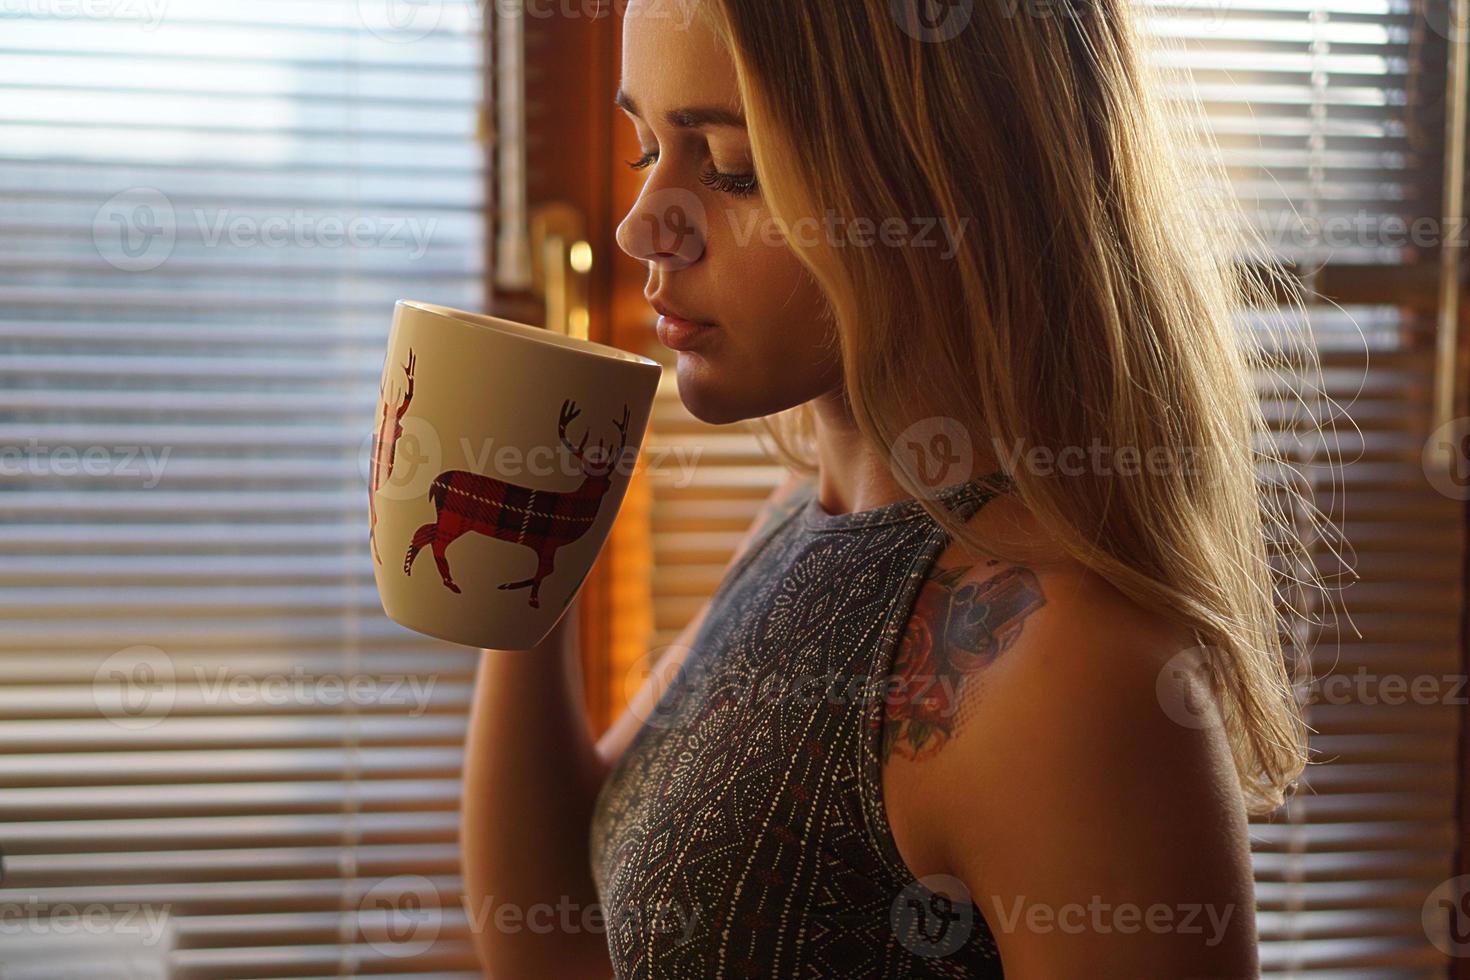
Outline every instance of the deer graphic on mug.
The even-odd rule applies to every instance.
[[[581,413],[570,398],[562,403],[558,432],[560,440],[578,461],[584,480],[574,491],[561,492],[532,489],[496,478],[461,470],[444,471],[432,482],[428,494],[436,509],[436,520],[420,527],[413,535],[403,566],[408,575],[417,555],[426,545],[431,548],[445,587],[458,594],[462,590],[454,583],[445,549],[468,531],[531,547],[539,559],[533,577],[499,585],[498,589],[530,588],[529,606],[539,607],[539,585],[553,571],[555,551],[579,539],[592,526],[626,445],[629,410],[625,404],[621,421],[613,423],[621,435],[617,448],[609,454],[599,439],[599,458],[589,461],[584,454],[588,433],[575,448],[566,436],[566,426]]]
[[[370,476],[370,529],[369,534],[371,551],[375,560],[381,565],[375,538],[376,514],[376,498],[378,489],[391,478],[397,442],[403,431],[402,420],[409,407],[413,394],[415,356],[410,348],[404,369],[407,381],[406,388],[395,411],[390,415],[392,399],[387,396],[386,388],[380,388],[382,409],[378,427],[372,442],[372,468]]]

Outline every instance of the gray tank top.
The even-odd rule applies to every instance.
[[[685,661],[609,776],[596,801],[589,844],[614,973],[617,978],[783,977],[1002,977],[995,939],[977,905],[947,900],[915,880],[896,849],[881,795],[882,698],[898,639],[926,576],[950,538],[913,499],[836,516],[822,510],[809,479],[784,519],[765,528],[721,582]],[[1011,483],[1002,472],[940,490],[937,499],[963,521]]]

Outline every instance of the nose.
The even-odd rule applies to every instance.
[[[699,260],[703,253],[707,219],[703,205],[698,195],[677,186],[657,186],[651,176],[634,205],[617,228],[615,238],[620,248],[632,257],[662,271],[668,271],[684,268]]]

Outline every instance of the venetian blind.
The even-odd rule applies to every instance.
[[[484,49],[478,8],[461,0],[408,4],[379,0],[120,0],[110,3],[8,3],[0,7],[0,352],[0,812],[0,973],[105,976],[150,953],[176,978],[382,974],[478,977],[459,893],[457,834],[460,758],[473,659],[467,650],[403,630],[381,614],[366,538],[368,441],[393,302],[404,296],[475,309],[484,301],[484,151],[476,139]]]
[[[1464,693],[1457,684],[1464,504],[1427,473],[1422,456],[1430,434],[1435,342],[1434,317],[1408,304],[1418,268],[1435,261],[1439,222],[1426,234],[1411,234],[1415,220],[1437,214],[1440,145],[1423,133],[1443,112],[1443,88],[1427,69],[1436,41],[1433,13],[1406,3],[1347,0],[1247,0],[1216,7],[1152,4],[1143,8],[1163,59],[1188,71],[1226,164],[1232,192],[1272,250],[1314,291],[1353,276],[1382,285],[1381,297],[1370,287],[1352,304],[1308,303],[1306,324],[1273,311],[1242,311],[1242,329],[1277,332],[1271,351],[1308,339],[1320,360],[1320,374],[1290,378],[1294,358],[1267,358],[1258,377],[1278,448],[1309,484],[1330,527],[1310,541],[1313,558],[1335,592],[1336,606],[1310,610],[1323,626],[1297,638],[1312,646],[1313,685],[1303,691],[1314,761],[1298,794],[1285,808],[1251,826],[1263,973],[1268,976],[1359,977],[1443,977],[1447,957],[1432,943],[1425,916],[1434,890],[1454,873],[1457,724]],[[1309,398],[1321,394],[1310,416],[1279,390],[1278,372]],[[1338,554],[1352,566],[1356,581],[1343,574]]]

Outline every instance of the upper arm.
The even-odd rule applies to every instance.
[[[621,756],[676,674],[710,610],[710,602],[708,598],[653,665],[622,711],[598,740],[596,750],[606,770],[610,769]],[[722,572],[722,578],[741,559],[763,530],[784,517],[800,496],[795,491],[811,477],[791,473],[763,501],[750,525],[737,543]]]
[[[1189,648],[1180,630],[1166,626],[1083,574],[1012,575],[1012,595],[975,612],[969,631],[951,629],[938,645],[937,661],[969,662],[973,670],[959,689],[944,745],[921,759],[900,761],[919,799],[905,804],[906,825],[917,840],[928,840],[937,863],[962,881],[994,932],[1008,976],[1233,977],[1256,975],[1253,883],[1243,801],[1221,721],[1202,679],[1180,673],[1176,656]],[[974,576],[979,584],[999,574],[991,567]],[[993,656],[983,661],[972,653],[988,643]],[[1194,713],[1178,710],[1187,693]]]

